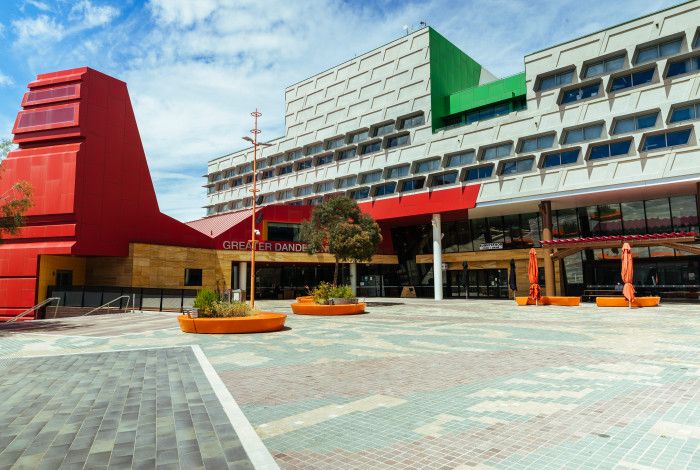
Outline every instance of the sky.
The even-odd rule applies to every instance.
[[[11,138],[11,129],[26,85],[39,73],[88,66],[127,82],[161,210],[183,222],[204,216],[205,192],[203,186],[208,160],[245,147],[240,136],[248,135],[251,125],[250,112],[257,107],[262,111],[260,140],[268,140],[284,134],[284,89],[290,85],[406,34],[404,27],[416,29],[423,20],[500,78],[524,70],[523,57],[528,53],[682,2],[670,0],[463,0],[404,0],[400,1],[320,0],[0,0],[0,137]]]

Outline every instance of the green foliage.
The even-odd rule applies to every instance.
[[[14,144],[12,144],[11,140],[3,138],[4,139],[0,139],[0,161],[2,161],[7,155],[12,149],[13,151]]]
[[[0,239],[4,233],[11,234],[16,234],[20,227],[24,226],[24,215],[31,206],[31,197],[32,189],[28,182],[18,182],[13,185],[10,190],[0,196]]]
[[[362,213],[355,200],[342,196],[332,198],[315,207],[311,219],[302,223],[300,233],[300,239],[307,244],[307,253],[312,254],[327,251],[335,257],[336,263],[333,284],[337,284],[338,264],[343,261],[350,261],[355,262],[370,261],[382,239],[381,233],[378,225],[371,216]]]
[[[248,303],[240,301],[226,302],[228,301],[215,301],[211,309],[200,316],[207,318],[220,318],[243,317],[254,315],[254,312]]]
[[[309,294],[314,298],[314,302],[318,304],[326,304],[330,298],[354,298],[351,286],[347,285],[334,286],[333,284],[322,281],[318,286],[310,290]]]
[[[199,310],[199,311],[203,316],[209,312],[213,311],[214,304],[219,300],[219,296],[215,292],[207,288],[205,288],[198,291],[193,304],[193,307]]]

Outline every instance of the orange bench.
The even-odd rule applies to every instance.
[[[569,306],[580,306],[580,297],[554,296],[542,296],[537,303],[529,296],[527,297],[517,297],[515,298],[517,305],[521,306],[530,305],[538,305]]]

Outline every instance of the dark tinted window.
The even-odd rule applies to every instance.
[[[184,275],[184,286],[202,286],[202,269],[186,268]]]

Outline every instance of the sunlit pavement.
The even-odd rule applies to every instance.
[[[137,313],[55,321],[0,328],[0,390],[14,382],[19,357],[156,348],[183,348],[198,345],[279,465],[284,468],[667,468],[700,468],[700,305],[670,303],[654,309],[598,308],[588,304],[578,307],[516,307],[511,301],[372,299],[366,315],[343,317],[310,317],[289,315],[285,332],[251,335],[191,335],[180,333],[173,313]],[[26,444],[30,453],[16,453],[23,446],[2,436],[0,462],[35,461],[44,448],[49,452],[54,443]],[[201,464],[215,469],[214,461],[185,462],[169,453],[170,465],[189,469]],[[259,301],[258,308],[289,313],[289,301]],[[221,438],[220,449],[207,448],[214,458],[228,448],[232,461],[234,445]],[[3,425],[19,405],[0,407]],[[98,441],[103,450],[109,438]]]

